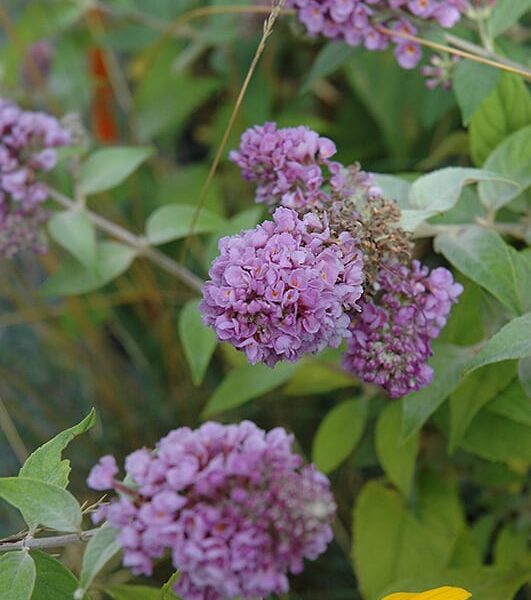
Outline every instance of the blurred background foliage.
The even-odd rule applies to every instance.
[[[329,552],[293,581],[292,599],[336,600],[362,598],[348,559],[352,507],[356,500],[354,560],[367,598],[398,578],[420,581],[447,569],[458,574],[467,569],[482,591],[481,600],[509,600],[529,577],[531,557],[527,544],[531,523],[528,466],[531,461],[530,412],[516,373],[516,362],[507,361],[464,381],[428,423],[404,445],[399,443],[400,403],[392,403],[340,371],[335,350],[279,370],[255,369],[229,384],[224,377],[245,363],[233,349],[197,340],[214,358],[191,374],[182,337],[195,344],[178,318],[187,302],[195,300],[193,292],[142,259],[106,288],[80,296],[52,297],[39,293],[39,287],[64,259],[64,251],[53,245],[49,254],[38,260],[28,257],[0,264],[0,407],[4,433],[0,437],[0,477],[15,473],[26,452],[75,422],[95,406],[100,419],[96,430],[72,443],[73,490],[88,500],[84,479],[98,456],[111,452],[121,458],[140,445],[150,446],[172,427],[200,424],[205,405],[214,396],[230,410],[210,409],[209,416],[227,422],[249,417],[265,428],[281,424],[294,431],[304,453],[310,457],[319,423],[334,428],[336,447],[330,460],[326,447],[318,459],[330,471],[344,529]],[[148,0],[111,0],[94,9],[91,2],[4,0],[0,9],[0,82],[2,96],[57,114],[78,113],[86,128],[85,146],[154,144],[157,152],[121,186],[91,197],[90,207],[140,234],[148,215],[163,204],[195,205],[261,34],[263,17],[243,14],[217,15],[190,21],[178,18],[197,6],[249,4],[243,1]],[[245,98],[227,147],[235,148],[243,129],[273,119],[283,126],[305,124],[336,141],[340,162],[360,161],[367,171],[419,174],[445,165],[470,166],[469,138],[452,92],[427,90],[419,71],[400,70],[390,52],[376,53],[305,39],[293,18],[279,20]],[[253,203],[253,191],[225,156],[206,200],[206,209],[224,219],[219,231],[194,237],[187,250],[190,269],[205,278],[220,236],[254,225],[264,214]],[[440,341],[460,346],[474,344],[496,328],[502,305],[476,285],[460,277],[467,288]],[[50,43],[51,53],[48,68],[36,73],[27,65],[29,48],[41,39]],[[465,403],[472,397],[477,404],[459,435],[451,428],[451,403]],[[525,61],[521,23],[500,43],[508,56]],[[0,536],[21,528],[16,513],[0,505]],[[415,250],[430,266],[443,263],[425,240]],[[508,413],[502,395],[513,394],[521,418]],[[163,249],[177,260],[182,255],[184,242],[172,242]],[[231,410],[241,393],[253,389],[257,398]],[[482,564],[508,569],[501,578],[481,571]],[[65,172],[57,174],[55,184],[68,192],[70,184]],[[75,549],[65,559],[74,566],[78,559]],[[448,452],[448,430],[457,436]],[[126,576],[120,572],[112,576],[120,583]],[[161,566],[161,581],[170,572]],[[518,598],[531,598],[523,589]]]

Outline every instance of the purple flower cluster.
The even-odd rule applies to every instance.
[[[421,57],[421,49],[419,45],[402,37],[390,35],[382,31],[381,27],[397,32],[414,35],[418,32],[414,23],[420,20],[437,23],[444,28],[454,27],[469,4],[466,0],[287,0],[287,6],[298,10],[298,17],[311,36],[322,35],[331,39],[340,39],[353,46],[363,45],[369,50],[385,50],[391,42],[395,44],[394,52],[399,65],[406,69],[415,68]]]
[[[297,361],[304,353],[314,353],[330,346],[337,347],[343,338],[349,336],[349,312],[358,308],[356,303],[362,294],[362,257],[354,238],[347,231],[335,237],[322,219],[310,212],[300,218],[294,210],[280,207],[273,212],[273,221],[265,221],[254,229],[221,239],[219,243],[220,255],[214,261],[209,272],[210,279],[204,286],[201,308],[204,322],[214,328],[220,340],[230,342],[238,349],[245,352],[250,363],[264,362],[271,367],[280,360]]]
[[[328,196],[322,188],[325,182],[323,166],[332,174],[332,185],[335,176],[339,176],[341,165],[328,159],[336,153],[336,146],[330,139],[320,136],[315,132],[304,126],[278,129],[276,123],[270,122],[263,125],[250,128],[242,136],[239,150],[230,152],[230,159],[241,168],[243,177],[248,180],[257,182],[256,201],[276,206],[280,205],[295,209],[309,209],[322,206],[329,200]]]
[[[384,387],[393,399],[430,384],[434,373],[426,363],[431,353],[431,340],[437,337],[445,324],[451,307],[463,290],[462,286],[454,281],[451,273],[441,266],[430,272],[415,259],[409,268],[402,265],[385,265],[379,273],[374,296],[360,301],[362,311],[353,318],[351,326],[352,336],[349,340],[343,363],[345,368],[366,382]]]
[[[42,250],[42,243],[35,228],[45,218],[40,206],[47,197],[47,186],[37,178],[40,171],[48,171],[54,167],[57,159],[55,148],[70,144],[70,134],[55,118],[40,112],[25,111],[0,97],[0,256],[9,257],[28,247],[36,251]]]
[[[114,480],[118,470],[113,456],[103,457],[90,474],[87,484],[98,490],[113,488],[120,492],[120,497],[101,507],[95,515],[96,522],[105,519],[120,532],[116,538],[124,551],[123,564],[137,574],[151,575],[154,561],[170,550],[175,568],[181,573],[174,590],[186,600],[222,600],[237,597],[249,600],[288,592],[287,572],[301,573],[304,559],[313,560],[323,553],[333,536],[330,525],[336,510],[327,478],[310,466],[303,466],[301,458],[291,451],[292,437],[279,427],[267,433],[247,420],[237,425],[223,425],[210,422],[193,431],[186,427],[172,431],[158,443],[154,452],[147,449],[136,450],[125,461],[128,485]]]

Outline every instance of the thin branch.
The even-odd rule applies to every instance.
[[[193,233],[196,223],[205,200],[212,181],[216,173],[228,140],[249,85],[254,73],[259,60],[265,49],[267,41],[273,31],[274,26],[281,12],[285,0],[277,0],[264,24],[263,34],[258,45],[246,75],[222,138],[213,161],[206,180],[201,191],[196,209],[193,216],[183,250],[183,258],[186,254],[186,251],[189,239]]]
[[[126,244],[135,250],[138,255],[147,258],[171,275],[179,279],[189,287],[196,291],[201,292],[203,281],[189,270],[158,250],[149,246],[146,239],[136,235],[124,228],[91,211],[87,210],[86,213],[91,222],[101,230],[118,240]],[[50,197],[63,207],[71,210],[75,210],[77,206],[75,202],[58,191],[53,189],[49,189],[49,193]]]
[[[0,397],[0,426],[13,452],[22,466],[29,454],[22,439],[19,434],[14,423],[11,418],[7,409],[2,399]]]
[[[78,533],[66,534],[64,535],[39,538],[35,538],[28,536],[17,542],[0,543],[0,553],[4,552],[26,550],[44,549],[57,548],[76,543],[85,543],[98,532],[100,528],[96,528]]]
[[[427,40],[404,32],[392,30],[380,25],[375,27],[383,33],[391,37],[396,37],[408,40],[418,44],[438,51],[445,52],[480,63],[486,64],[493,67],[520,75],[527,79],[531,80],[531,71],[522,65],[515,66],[506,64],[502,62],[481,56],[476,55],[469,52]]]

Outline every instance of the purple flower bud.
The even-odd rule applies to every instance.
[[[118,469],[115,458],[109,454],[100,459],[99,463],[93,467],[87,479],[87,485],[93,489],[102,491],[103,490],[112,489],[115,475],[117,475]]]

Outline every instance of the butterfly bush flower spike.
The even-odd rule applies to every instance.
[[[174,591],[185,600],[225,600],[237,597],[247,600],[287,593],[289,586],[287,575],[301,573],[304,559],[313,560],[323,553],[332,538],[331,522],[335,513],[335,503],[330,492],[328,479],[312,466],[304,466],[300,457],[292,452],[293,437],[280,428],[265,432],[247,420],[237,425],[224,425],[208,422],[195,431],[185,427],[173,431],[159,441],[154,452],[144,449],[135,452],[126,459],[127,481],[131,481],[129,493],[125,483],[114,484],[120,492],[120,497],[101,507],[95,517],[96,521],[105,519],[119,531],[117,539],[124,552],[123,564],[135,574],[151,575],[154,561],[169,551],[175,568],[181,573]],[[106,457],[91,472],[87,482],[98,490],[115,475],[115,464]]]
[[[361,311],[351,322],[352,337],[347,341],[348,347],[343,360],[344,367],[367,383],[373,383],[384,388],[391,398],[397,398],[431,384],[434,370],[426,363],[431,354],[431,340],[437,337],[445,324],[451,307],[463,290],[461,284],[455,283],[451,274],[447,269],[440,267],[430,271],[414,259],[410,267],[396,264],[384,265],[380,272],[371,295],[360,301]]]
[[[262,362],[272,367],[280,360],[297,361],[304,353],[315,353],[327,347],[338,347],[343,337],[349,337],[349,311],[358,309],[357,302],[362,293],[363,271],[362,257],[355,238],[349,233],[333,234],[323,219],[312,213],[307,213],[302,218],[293,210],[281,207],[275,210],[272,221],[265,221],[254,229],[219,240],[220,256],[214,260],[209,273],[210,278],[204,286],[201,307],[204,323],[214,328],[219,339],[230,343],[245,353],[251,364]]]
[[[0,258],[10,258],[22,250],[30,249],[37,253],[45,251],[45,245],[38,228],[46,219],[46,214],[40,205],[47,199],[48,191],[46,186],[39,178],[39,174],[50,170],[55,166],[57,159],[56,148],[70,144],[70,133],[55,118],[44,113],[38,112],[26,111],[6,100],[0,98]]]

